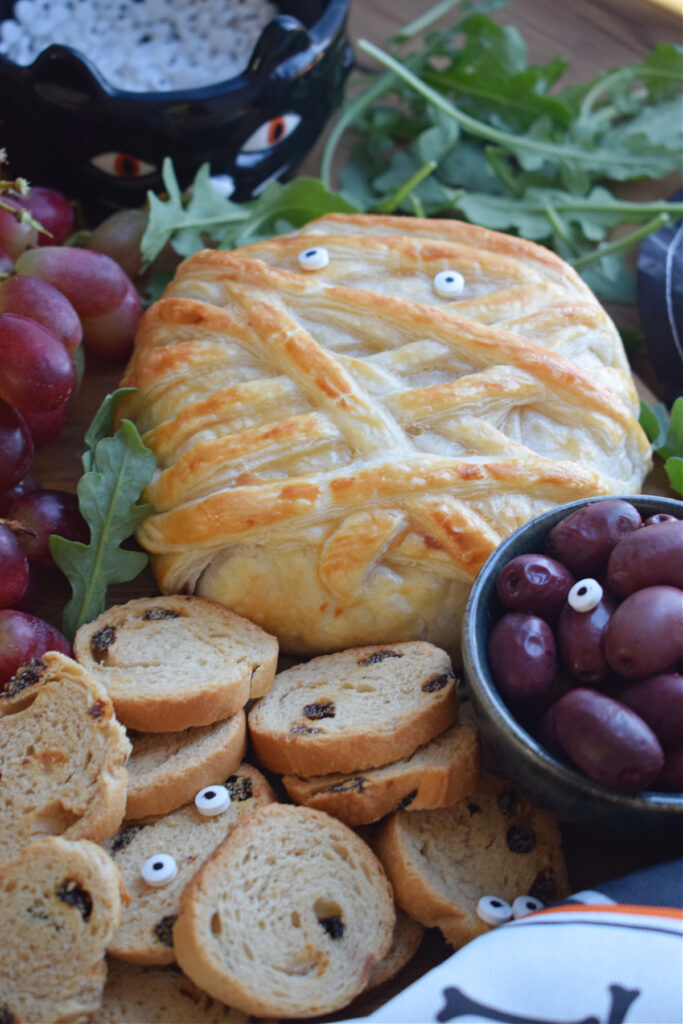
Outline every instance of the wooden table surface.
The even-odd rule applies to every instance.
[[[527,41],[530,60],[544,63],[558,55],[571,59],[571,68],[563,81],[575,83],[593,76],[601,70],[638,61],[658,41],[681,42],[681,19],[673,12],[647,0],[567,0],[563,3],[553,3],[548,0],[513,0],[492,15],[503,24],[515,24]],[[73,401],[68,421],[62,435],[37,452],[33,468],[43,485],[74,490],[79,476],[83,432],[104,395],[116,387],[122,371],[122,365],[106,364],[88,356],[85,380]],[[674,855],[673,845],[655,844],[642,835],[626,842],[621,839],[595,835],[583,828],[565,828],[563,832],[572,885],[576,889],[596,886],[607,879]],[[353,0],[350,21],[350,40],[366,39],[383,46],[391,34],[432,6],[422,0]],[[51,579],[44,588],[38,612],[59,626],[67,587]],[[403,977],[408,979],[448,954],[447,946],[436,937]],[[157,592],[149,571],[132,584],[112,592],[112,600]],[[644,194],[652,198],[666,196],[671,190],[669,181],[648,185]],[[319,144],[301,169],[303,173],[318,175]],[[646,490],[660,487],[661,476]],[[656,378],[648,381],[656,387]]]

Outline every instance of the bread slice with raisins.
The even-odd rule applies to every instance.
[[[371,973],[365,991],[371,990],[378,987],[395,976],[413,958],[420,946],[425,932],[424,926],[412,918],[400,908],[395,907],[396,919],[392,934],[392,944],[386,955],[376,964]]]
[[[476,789],[468,798],[444,809],[394,814],[382,824],[373,845],[393,885],[397,904],[427,927],[438,927],[455,949],[490,929],[476,914],[479,899],[486,895],[501,897],[511,904],[518,895],[529,894],[546,903],[560,899],[569,892],[568,882],[558,827],[550,815],[536,807],[507,781],[483,774]]]
[[[107,979],[100,1008],[89,1020],[89,1024],[191,1024],[250,1024],[254,1019],[241,1011],[235,1010],[217,1001],[201,990],[174,964],[160,967],[138,965],[111,958],[107,964]]]
[[[162,733],[128,733],[133,749],[127,765],[129,776],[125,815],[126,819],[136,819],[166,813],[193,800],[198,791],[211,783],[220,782],[238,768],[246,752],[246,717],[243,710],[227,719],[207,726],[189,728],[178,732]]]
[[[205,725],[228,718],[242,709],[250,698],[262,696],[270,689],[275,674],[278,650],[277,640],[248,620],[215,603],[191,596],[169,595],[162,597],[136,599],[109,609],[95,620],[79,628],[74,641],[74,655],[106,688],[114,704],[118,718],[127,726],[140,732],[167,732]]]
[[[215,998],[252,1014],[307,1018],[340,1009],[365,988],[374,967],[390,949],[395,916],[392,892],[381,866],[369,847],[347,826],[322,812],[290,805],[274,804],[256,811],[230,834],[184,889],[173,937],[177,962],[195,983]]]
[[[409,756],[391,764],[357,773],[338,773],[307,778],[296,775],[284,775],[282,782],[293,801],[332,814],[352,827],[373,823],[395,810],[422,810],[447,806],[465,797],[475,788],[479,771],[479,747],[478,730],[468,705],[461,705],[456,723]]]
[[[44,835],[61,835],[68,839],[87,838],[99,842],[111,835],[123,820],[128,775],[125,767],[131,748],[124,729],[116,719],[112,704],[105,691],[80,664],[60,653],[52,651],[24,666],[8,683],[0,699],[0,864],[14,857],[29,841]]]
[[[263,764],[273,771],[309,776],[339,772],[356,772],[390,763],[411,755],[418,748],[449,727],[455,719],[457,707],[456,681],[448,654],[426,642],[413,641],[399,644],[355,648],[316,658],[277,674],[271,692],[255,704],[248,716],[249,731],[256,753]]]
[[[203,817],[192,802],[165,815],[127,824],[105,843],[105,848],[119,868],[131,899],[123,915],[121,926],[108,944],[108,952],[113,956],[143,964],[165,964],[174,962],[172,932],[183,888],[205,860],[233,829],[257,808],[276,800],[273,791],[261,773],[249,765],[243,763],[236,772],[220,782],[228,789],[231,799],[228,808],[221,814],[211,817]],[[152,887],[142,879],[141,869],[146,860],[159,854],[167,854],[173,857],[177,866],[177,876],[164,887]]]
[[[99,1007],[106,972],[104,954],[106,945],[120,922],[122,900],[125,896],[118,870],[101,848],[88,841],[71,842],[55,835],[29,843],[16,858],[0,867],[0,917],[3,939],[0,960],[0,1020],[6,1024],[37,1024],[79,1020]]]

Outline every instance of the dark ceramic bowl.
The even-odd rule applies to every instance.
[[[71,48],[55,44],[44,50],[30,66],[20,66],[0,56],[0,138],[8,153],[12,173],[28,178],[32,183],[52,186],[101,213],[107,207],[140,206],[149,190],[162,191],[161,166],[164,156],[172,157],[180,186],[187,187],[201,163],[209,162],[212,174],[224,176],[224,183],[232,181],[234,199],[241,202],[257,194],[269,181],[290,176],[312,147],[332,112],[341,103],[344,82],[354,60],[345,34],[349,0],[277,0],[281,12],[264,29],[242,74],[201,88],[156,93],[124,91],[109,84],[83,55]],[[14,3],[0,0],[0,21],[10,17]]]
[[[647,836],[683,837],[683,794],[661,793],[646,790],[633,796],[615,792],[597,783],[552,755],[516,720],[496,688],[488,665],[487,648],[491,628],[503,610],[496,595],[495,585],[498,574],[512,558],[525,553],[542,552],[545,539],[551,528],[576,509],[598,498],[569,503],[548,511],[515,531],[492,554],[481,569],[470,595],[463,623],[462,648],[465,673],[482,738],[486,763],[493,769],[516,783],[533,800],[563,822],[578,823],[610,831],[630,832],[634,829],[647,829]],[[683,520],[683,502],[659,497],[624,495],[640,512],[644,519],[658,512],[667,512]]]

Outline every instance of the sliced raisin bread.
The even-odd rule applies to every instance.
[[[296,775],[285,775],[282,780],[292,801],[332,814],[352,827],[373,823],[395,810],[418,810],[444,807],[464,798],[475,788],[479,771],[479,748],[478,731],[469,707],[461,704],[457,723],[407,757],[390,765],[367,770],[362,773],[333,774],[306,778]]]
[[[366,987],[366,991],[376,988],[395,976],[415,955],[422,941],[425,931],[424,926],[409,916],[404,910],[396,907],[396,919],[392,935],[392,943],[390,949],[383,959],[376,964],[371,973]]]
[[[191,1024],[250,1024],[252,1017],[218,1002],[201,990],[174,964],[161,967],[146,967],[110,958],[107,965],[107,979],[100,1008],[90,1019],[90,1024]]]
[[[28,844],[16,858],[0,867],[0,933],[2,937],[2,954],[0,958],[0,1022],[23,1024],[79,1020],[99,1007],[106,972],[104,954],[106,945],[119,924],[123,891],[118,870],[101,848],[88,841],[72,842],[53,835]]]
[[[128,727],[144,732],[166,732],[210,724],[229,717],[242,709],[250,698],[264,695],[270,689],[276,668],[278,648],[277,641],[251,622],[215,603],[191,596],[170,595],[163,597],[137,599],[109,609],[94,621],[80,627],[74,641],[74,655],[106,688],[115,706],[118,718]]]
[[[448,654],[426,642],[414,641],[398,644],[357,648],[320,657],[277,674],[272,690],[249,712],[248,725],[256,753],[263,764],[273,771],[310,776],[335,772],[355,772],[383,765],[411,755],[419,747],[450,726],[455,718],[457,706],[455,679]]]
[[[183,888],[203,862],[237,825],[258,807],[276,800],[273,791],[260,772],[246,763],[223,782],[231,796],[229,807],[217,816],[203,817],[192,802],[165,815],[126,825],[104,845],[119,868],[132,900],[124,912],[121,926],[108,945],[108,952],[116,957],[144,964],[166,964],[174,961],[172,932]],[[159,853],[172,856],[177,866],[177,876],[164,887],[152,887],[141,876],[142,864]]]
[[[122,821],[125,807],[127,776],[125,766],[131,747],[123,727],[117,722],[106,692],[81,665],[60,653],[50,652],[23,667],[8,683],[0,701],[0,863],[14,857],[29,840],[46,835],[62,835],[68,839],[88,838],[99,842],[113,833]]]
[[[207,726],[193,727],[178,732],[160,733],[129,733],[133,750],[126,767],[129,773],[125,817],[132,820],[165,813],[192,801],[198,791],[209,784],[221,782],[239,766],[246,751],[246,717],[243,710],[227,719]]]
[[[174,929],[174,946],[179,965],[199,986],[214,997],[253,1014],[306,1018],[340,1009],[365,988],[375,964],[382,959],[390,948],[395,914],[391,889],[375,854],[346,825],[318,811],[289,805],[274,804],[256,811],[230,835],[188,884],[181,899],[180,915]]]
[[[569,890],[559,831],[554,820],[524,797],[507,781],[483,774],[475,791],[465,800],[444,809],[391,815],[381,826],[374,847],[393,885],[397,904],[427,927],[437,926],[456,949],[490,928],[477,915],[478,901],[485,895],[501,897],[511,904],[518,895],[529,894],[546,903],[563,897]]]

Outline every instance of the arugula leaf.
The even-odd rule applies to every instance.
[[[105,399],[86,434],[87,449],[83,457],[84,472],[77,487],[80,510],[90,528],[90,540],[87,544],[52,535],[48,543],[55,561],[68,578],[72,589],[72,597],[64,609],[63,632],[71,639],[80,625],[95,618],[104,610],[108,585],[129,581],[139,574],[147,563],[147,555],[140,551],[126,550],[119,547],[153,510],[152,506],[138,502],[141,491],[151,479],[155,469],[155,456],[143,443],[133,423],[124,418],[114,436],[105,436],[111,430],[119,403],[132,389],[121,389]]]
[[[683,497],[683,397],[679,397],[674,402],[669,416],[663,403],[656,403],[652,406],[641,399],[640,423],[651,442],[654,451],[664,459],[664,467],[672,488]]]

